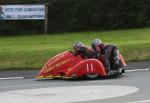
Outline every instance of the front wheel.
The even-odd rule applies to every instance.
[[[98,74],[86,74],[86,77],[89,79],[94,79],[98,77]]]

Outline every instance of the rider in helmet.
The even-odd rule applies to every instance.
[[[101,55],[103,51],[101,51],[103,50],[99,48],[100,43],[102,47],[104,44],[102,44],[101,40],[97,39],[94,39],[91,44],[92,48],[95,50],[96,54],[95,58],[96,57],[98,59],[100,59]],[[103,53],[103,54],[104,54],[105,53]]]
[[[110,45],[102,43],[100,39],[94,39],[91,44],[92,48],[96,51],[96,58],[100,59],[102,55],[104,56],[104,60],[105,68],[107,69],[108,75],[111,75],[113,73],[113,69],[117,69],[119,66],[119,52],[118,47],[114,45]]]
[[[74,52],[73,52],[75,56],[78,55],[80,55],[83,59],[94,58],[93,55],[94,57],[95,52],[92,48],[86,47],[82,42],[78,41],[79,42],[75,42],[73,45]]]

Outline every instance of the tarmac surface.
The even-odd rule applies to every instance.
[[[148,70],[144,70],[145,69],[150,69],[150,61],[146,61],[144,62],[134,62],[128,63],[127,70],[131,70],[144,69],[142,70],[144,71],[138,71],[128,72],[123,75],[123,76],[115,78],[104,79],[90,80],[77,80],[73,81],[61,80],[37,80],[33,78],[23,79],[0,79],[0,103],[34,103],[32,102],[41,103],[150,103],[150,71]],[[0,74],[0,78],[15,77],[23,76],[24,77],[30,77],[35,75],[39,72],[36,70],[37,71],[31,70],[33,71],[1,71]]]

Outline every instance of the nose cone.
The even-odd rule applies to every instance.
[[[38,74],[38,75],[35,76],[35,78],[40,79],[44,77],[43,72],[41,70]]]
[[[35,78],[40,79],[52,79],[53,77],[53,75],[49,73],[50,74],[46,73],[43,73],[45,72],[41,70],[37,76],[35,76]]]

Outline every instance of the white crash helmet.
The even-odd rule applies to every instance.
[[[100,39],[94,39],[91,43],[92,48],[95,49],[96,49],[96,46],[102,43]]]

